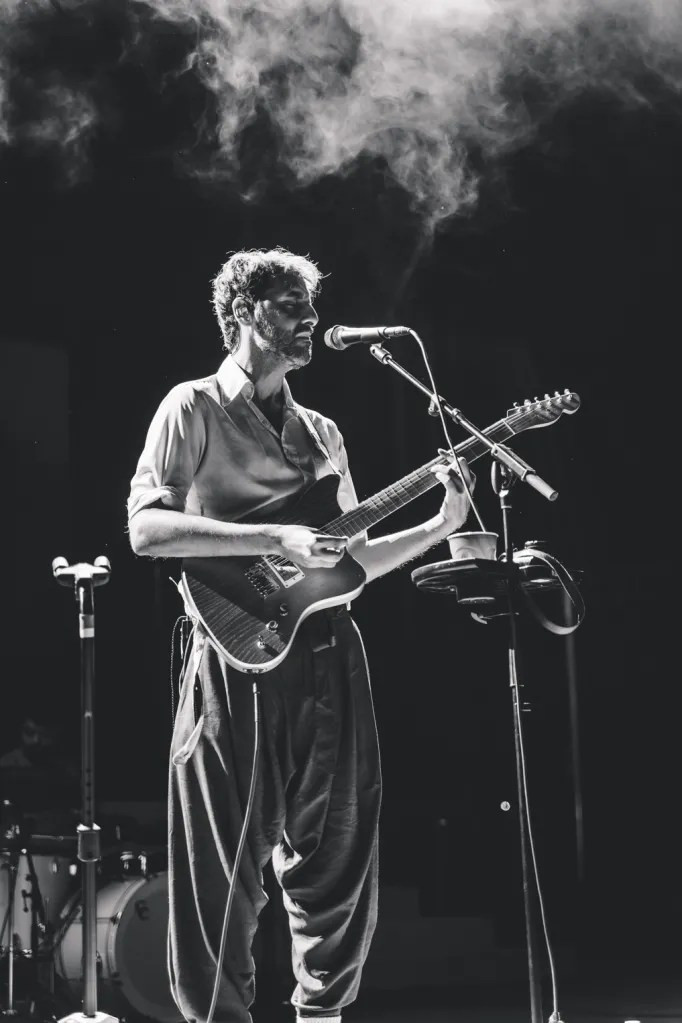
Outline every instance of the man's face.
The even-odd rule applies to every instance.
[[[305,283],[296,275],[283,275],[270,284],[260,299],[255,303],[254,314],[255,340],[261,350],[275,354],[287,362],[290,368],[298,368],[307,364],[312,356],[312,333],[319,318],[314,309]]]

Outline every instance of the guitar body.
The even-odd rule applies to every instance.
[[[283,661],[290,649],[301,622],[315,611],[345,603],[360,594],[367,578],[363,569],[347,551],[334,568],[302,569],[281,558],[261,556],[240,556],[189,558],[183,560],[180,588],[188,608],[201,621],[213,644],[231,666],[245,672],[260,673],[273,669]],[[278,524],[299,524],[318,529],[342,514],[337,501],[339,478],[331,475],[318,480],[292,505],[279,515],[270,513],[265,519],[248,518],[240,521],[251,523],[262,521]]]

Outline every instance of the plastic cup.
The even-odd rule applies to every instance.
[[[499,537],[497,533],[481,531],[451,533],[447,538],[450,549],[452,560],[458,561],[477,558],[491,560],[497,560],[497,545]]]

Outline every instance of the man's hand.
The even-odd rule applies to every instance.
[[[320,533],[308,527],[299,525],[279,525],[273,527],[275,547],[274,553],[291,561],[302,568],[332,568],[338,563],[347,549],[348,537],[338,537]]]
[[[476,476],[471,472],[465,459],[461,458],[455,459],[451,457],[448,463],[433,466],[431,470],[445,487],[446,493],[440,512],[444,522],[448,524],[451,532],[461,528],[468,516],[470,508],[470,504],[463,484],[457,471],[456,463],[458,463],[462,474],[468,485],[470,491],[474,490]]]

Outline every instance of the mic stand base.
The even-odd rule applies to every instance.
[[[93,1015],[87,1015],[82,1012],[75,1012],[61,1018],[57,1023],[119,1023],[118,1018],[101,1011],[96,1011]]]

